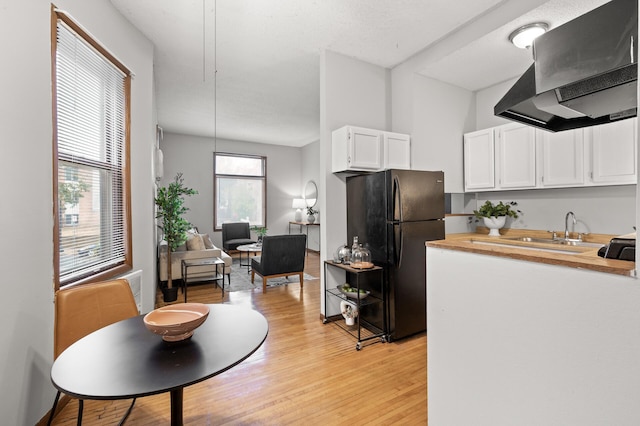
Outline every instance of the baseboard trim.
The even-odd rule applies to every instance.
[[[56,412],[54,418],[61,412],[72,399],[69,395],[62,394],[59,400],[56,408]],[[51,412],[50,408],[45,414],[36,424],[36,426],[46,426]],[[53,398],[51,402],[53,404]]]

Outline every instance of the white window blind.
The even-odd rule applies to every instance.
[[[59,19],[57,25],[55,66],[57,181],[57,189],[54,194],[57,203],[58,221],[57,250],[59,254],[58,282],[61,287],[110,270],[126,263],[129,249],[128,236],[126,171],[127,117],[127,75],[71,28]]]

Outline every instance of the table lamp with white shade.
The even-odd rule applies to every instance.
[[[306,203],[304,199],[300,198],[295,198],[294,200],[293,198],[292,208],[297,209],[295,213],[295,221],[297,222],[301,222],[302,220],[302,209],[306,207]]]

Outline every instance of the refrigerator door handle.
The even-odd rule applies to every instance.
[[[402,226],[398,224],[394,225],[393,252],[395,257],[394,262],[395,267],[400,267],[401,263],[403,247],[403,237]]]
[[[400,221],[401,223],[403,219],[402,216],[402,199],[400,191],[400,186],[398,176],[394,176],[393,183],[393,221],[395,222]]]

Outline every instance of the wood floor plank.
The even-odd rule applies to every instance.
[[[261,348],[244,362],[218,376],[184,389],[184,422],[188,425],[317,425],[376,425],[427,425],[426,357],[427,341],[425,333],[395,342],[367,344],[360,352],[355,350],[355,339],[334,324],[323,324],[320,318],[320,280],[305,281],[303,289],[296,283],[268,289],[265,295],[260,287],[250,291],[227,293],[222,300],[220,289],[207,285],[189,287],[189,302],[226,303],[250,307],[264,314],[269,323],[269,335]],[[170,420],[169,393],[138,399],[126,424],[137,426],[168,424]],[[85,401],[83,425],[115,425],[128,407],[129,401]],[[72,400],[55,419],[54,425],[76,425],[77,402]],[[318,254],[310,252],[306,260],[305,272],[312,276],[320,277],[320,262]],[[164,305],[160,293],[157,299],[157,306]]]

